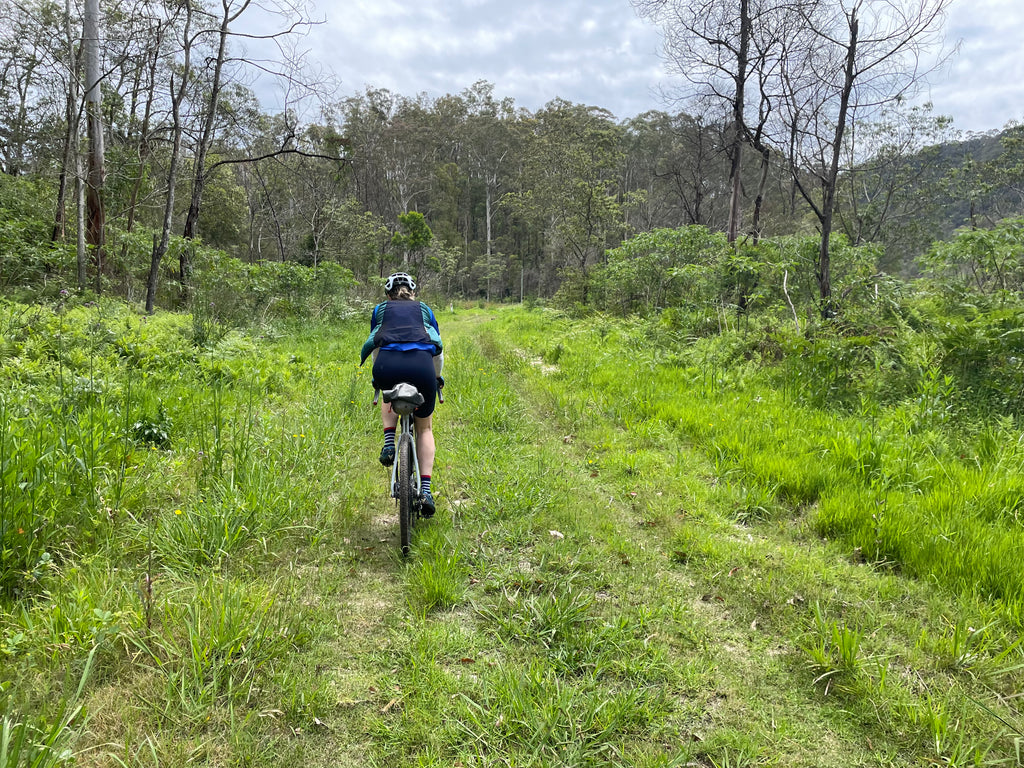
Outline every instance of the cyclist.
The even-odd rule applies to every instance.
[[[424,403],[415,410],[417,442],[416,448],[421,476],[421,515],[428,518],[435,513],[435,504],[430,489],[431,476],[435,453],[435,444],[432,432],[432,415],[438,390],[442,385],[443,347],[436,318],[430,307],[416,299],[417,284],[408,273],[397,272],[387,277],[384,287],[388,300],[377,305],[372,312],[370,321],[371,331],[361,350],[361,366],[371,354],[373,358],[372,376],[375,389],[387,390],[402,382],[412,383],[424,397]],[[381,412],[384,432],[384,443],[379,459],[384,466],[391,466],[395,459],[395,438],[398,416],[383,400]]]

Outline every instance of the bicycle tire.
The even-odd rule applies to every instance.
[[[412,475],[412,441],[408,434],[402,434],[397,445],[398,477],[398,490],[400,541],[403,555],[409,555],[415,511],[414,504],[414,487]]]

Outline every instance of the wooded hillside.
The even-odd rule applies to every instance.
[[[375,90],[344,97],[310,75],[299,60],[281,59],[270,68],[294,96],[284,111],[268,114],[245,83],[251,73],[268,65],[247,59],[233,26],[252,10],[246,2],[215,7],[144,3],[130,8],[104,3],[98,54],[105,66],[92,84],[82,62],[84,12],[71,4],[2,2],[0,10],[9,22],[0,33],[0,203],[7,229],[0,245],[0,284],[88,287],[169,308],[187,298],[200,243],[246,263],[337,264],[363,283],[401,264],[446,295],[491,298],[553,295],[567,275],[585,275],[628,237],[659,228],[698,225],[731,234],[733,178],[738,192],[737,236],[743,243],[784,234],[813,234],[821,226],[800,187],[813,188],[819,171],[771,137],[772,123],[745,121],[739,144],[726,101],[692,114],[653,112],[620,121],[599,106],[555,100],[533,113],[494,96],[492,83],[478,82],[440,99]],[[897,100],[881,111],[863,111],[842,143],[833,227],[853,244],[878,243],[878,266],[893,274],[910,275],[933,241],[966,224],[985,226],[1021,211],[1022,152],[1019,128],[960,142],[949,120]],[[100,93],[95,121],[105,162],[102,188],[90,193],[86,95]],[[283,12],[277,18],[282,42],[305,20]]]

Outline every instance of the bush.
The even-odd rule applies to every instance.
[[[48,274],[59,272],[74,264],[74,246],[51,242],[53,222],[53,206],[47,186],[41,182],[0,174],[0,286],[7,287],[19,286],[38,287]]]
[[[729,248],[723,234],[711,232],[704,227],[691,226],[674,229],[660,229],[638,235],[607,253],[608,263],[594,275],[594,298],[600,308],[624,315],[632,313],[645,314],[664,307],[707,303],[716,297],[718,290],[715,277],[726,257]]]
[[[249,264],[216,251],[203,250],[196,266],[193,313],[212,322],[233,323],[250,323],[273,319],[319,318],[334,319],[345,316],[349,306],[349,293],[355,283],[349,270],[335,263],[322,263],[313,269],[293,262],[268,262]]]

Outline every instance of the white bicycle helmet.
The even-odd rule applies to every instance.
[[[384,287],[386,292],[390,294],[395,289],[403,285],[407,286],[410,290],[415,291],[417,287],[415,280],[408,274],[403,272],[397,272],[390,275],[387,279]]]

